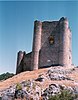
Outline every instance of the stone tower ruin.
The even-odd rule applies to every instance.
[[[69,24],[67,18],[62,17],[59,21],[43,21],[45,22],[35,21],[34,24],[34,30],[33,41],[32,52],[31,52],[27,54],[26,54],[24,50],[24,52],[20,51],[18,52],[17,61],[17,65],[16,74],[20,73],[20,72],[32,70],[38,70],[36,69],[52,66],[64,66],[68,67],[72,65],[72,57],[71,50],[72,52],[71,45],[71,32],[69,26]]]

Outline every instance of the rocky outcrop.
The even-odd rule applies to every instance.
[[[62,85],[58,83],[53,83],[51,82],[56,80],[57,82],[60,81],[64,80],[69,81],[74,81],[74,79],[73,79],[67,75],[70,74],[75,70],[73,69],[64,69],[59,67],[57,68],[51,67],[53,68],[50,68],[46,71],[48,72],[44,72],[41,74],[35,79],[29,80],[25,80],[21,82],[18,84],[16,84],[15,84],[4,90],[0,91],[0,96],[2,99],[3,100],[10,100],[8,99],[13,100],[16,98],[17,100],[17,98],[21,98],[23,100],[23,98],[27,100],[31,100],[29,99],[36,100],[49,100],[50,97],[54,95],[60,94],[62,90],[68,90],[72,93],[74,94],[78,94],[78,83],[75,82],[76,85],[77,83],[76,87]],[[50,80],[51,84],[50,84],[45,88],[43,88],[43,86],[47,80],[48,83]],[[17,86],[17,85],[18,85],[18,89]]]

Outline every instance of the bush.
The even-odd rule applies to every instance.
[[[22,90],[22,85],[19,83],[17,83],[16,88],[16,90]]]
[[[15,75],[12,73],[6,72],[8,73],[4,73],[0,75],[0,80],[5,80]]]
[[[62,89],[61,94],[59,94],[55,95],[48,99],[51,100],[74,100],[75,99],[75,95],[74,95],[67,90],[63,90]]]

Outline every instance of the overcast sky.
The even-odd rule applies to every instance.
[[[68,18],[70,26],[72,33],[72,47],[73,63],[76,65],[78,65],[78,2],[76,1],[42,1],[38,2],[40,1],[21,1],[13,2],[15,1],[1,2],[0,0],[0,74],[9,71],[7,72],[11,72],[15,73],[16,67],[17,52],[20,50],[25,51],[26,51],[26,53],[30,52],[32,49],[33,32],[34,22],[36,20],[44,21],[45,20],[58,20],[63,16]]]

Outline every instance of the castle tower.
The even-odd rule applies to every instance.
[[[41,45],[41,37],[42,23],[39,21],[35,21],[34,24],[34,31],[33,44],[32,53],[32,57],[31,70],[35,70],[38,69],[39,59],[39,53]]]
[[[21,51],[19,51],[17,55],[17,65],[16,70],[16,74],[21,72],[21,68],[23,67],[20,67],[21,60],[23,59],[23,52]]]
[[[17,74],[24,71],[36,70],[40,68],[43,68],[51,66],[63,66],[70,67],[72,64],[72,55],[71,51],[72,53],[71,44],[71,37],[72,37],[67,18],[62,17],[59,21],[42,21],[44,22],[36,21],[34,23],[34,30],[33,41],[32,52],[31,52],[27,54],[23,53],[25,52],[19,51],[18,54],[17,61],[17,65],[16,74]]]
[[[69,28],[69,24],[67,18],[64,18],[64,17],[60,19],[60,41],[59,54],[59,64],[63,66],[70,66],[72,64],[72,60],[71,49],[71,32]]]

